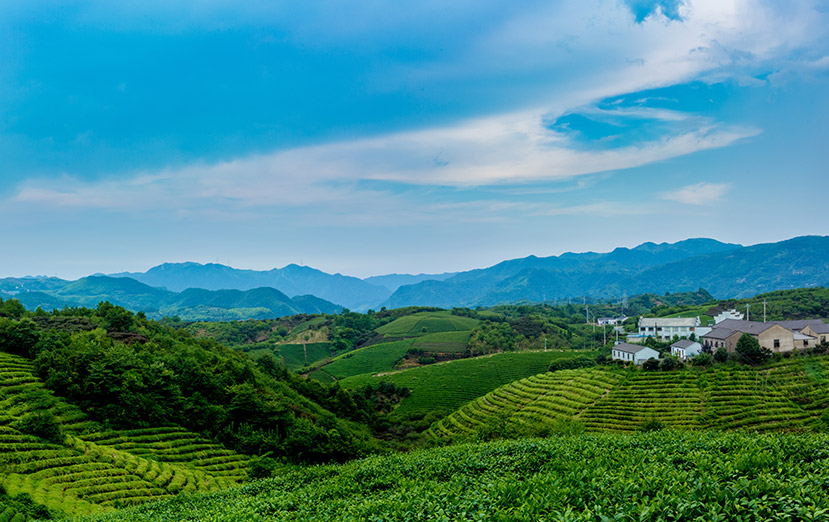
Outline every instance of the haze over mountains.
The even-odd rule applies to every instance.
[[[671,244],[644,243],[634,248],[619,248],[607,253],[571,253],[541,258],[533,256],[505,261],[488,268],[435,275],[393,274],[362,279],[338,274],[330,274],[308,267],[293,265],[266,271],[242,270],[218,264],[166,263],[144,272],[92,276],[71,282],[55,278],[0,278],[0,295],[17,297],[27,307],[95,306],[101,299],[154,315],[176,315],[186,319],[234,319],[270,317],[298,313],[336,312],[341,307],[359,310],[413,306],[485,306],[522,301],[551,301],[576,297],[618,298],[625,294],[680,292],[704,288],[717,298],[744,297],[779,289],[829,285],[829,236],[804,236],[776,243],[746,246],[707,239],[690,239]]]

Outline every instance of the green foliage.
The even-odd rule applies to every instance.
[[[615,520],[653,522],[668,520],[694,521],[759,520],[823,520],[829,512],[829,499],[824,488],[829,478],[829,457],[825,449],[829,441],[826,435],[774,435],[666,432],[626,435],[590,434],[463,445],[367,459],[345,465],[297,469],[238,489],[197,496],[180,496],[167,501],[81,520],[85,521],[153,522],[165,520],[215,520],[244,522],[258,520],[381,520],[464,521],[501,520],[536,522],[540,520],[581,521]]]
[[[660,368],[660,361],[654,358],[650,358],[642,363],[642,369],[645,371],[654,371]]]
[[[15,425],[16,429],[22,433],[34,436],[56,444],[62,443],[63,437],[61,428],[57,420],[52,413],[48,411],[36,411],[25,414]]]
[[[664,371],[672,371],[678,368],[681,364],[676,357],[670,356],[662,358],[659,364],[659,368]]]
[[[28,357],[34,351],[39,339],[38,327],[30,318],[23,318],[19,320],[15,320],[0,318],[0,351],[11,353]]]
[[[597,363],[596,359],[579,355],[578,357],[557,359],[550,363],[547,369],[547,371],[551,372],[568,369],[585,368],[595,366]]]
[[[758,340],[749,334],[743,333],[737,343],[735,352],[740,358],[741,362],[752,365],[761,365],[768,361],[772,354],[770,350],[761,346]]]
[[[642,424],[640,430],[644,432],[650,432],[659,431],[665,428],[662,422],[657,419],[653,418],[649,418],[644,422]]]
[[[707,353],[700,353],[689,360],[692,365],[698,367],[705,367],[710,366],[713,362],[713,358],[711,354]]]
[[[2,330],[18,350],[36,354],[35,369],[49,388],[81,407],[95,419],[116,428],[136,428],[173,425],[184,426],[245,453],[254,454],[270,453],[286,460],[303,459],[318,462],[332,459],[343,460],[367,452],[369,447],[368,428],[346,423],[327,410],[326,406],[339,407],[346,416],[360,418],[364,416],[359,405],[344,408],[336,392],[317,393],[306,386],[303,380],[274,368],[273,362],[260,364],[213,341],[194,339],[182,330],[175,330],[133,315],[122,308],[103,303],[95,310],[69,310],[56,315],[85,316],[112,329],[109,333],[103,329],[39,332],[35,323],[26,318],[19,321],[3,319]],[[22,337],[26,339],[24,351],[20,349]],[[62,324],[47,322],[51,326]]]
[[[727,349],[723,347],[719,347],[716,351],[713,356],[714,361],[718,363],[723,363],[728,360],[729,356]]]

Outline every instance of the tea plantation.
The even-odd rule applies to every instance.
[[[595,351],[529,351],[500,353],[488,356],[456,360],[378,375],[365,374],[344,379],[341,383],[342,387],[351,388],[388,381],[411,390],[411,395],[403,401],[393,415],[404,416],[437,414],[446,415],[469,401],[481,396],[498,387],[510,382],[543,372],[553,360],[596,355]]]
[[[597,433],[463,445],[367,459],[342,465],[299,468],[240,488],[208,494],[186,495],[106,515],[80,518],[77,522],[246,521],[530,521],[755,521],[821,521],[829,517],[829,436],[821,434],[801,435],[662,431],[632,434]]]
[[[33,373],[31,362],[18,356],[0,352],[0,486],[10,495],[27,494],[36,502],[58,513],[77,514],[97,512],[172,496],[180,492],[208,491],[227,487],[247,478],[248,459],[181,428],[174,427],[127,430],[106,430],[99,424],[88,419],[81,410],[54,396]]]
[[[808,431],[829,428],[829,358],[802,356],[761,367],[735,366],[717,366],[707,369],[691,369],[667,372],[652,372],[614,367],[599,367],[577,370],[565,370],[533,376],[501,387],[470,403],[432,426],[429,433],[433,438],[486,437],[492,430],[517,434],[543,434],[556,429],[561,422],[575,422],[587,430],[636,431],[648,423],[680,429],[746,429],[755,431],[797,430]]]

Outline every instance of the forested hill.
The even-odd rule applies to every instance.
[[[209,339],[195,339],[187,333],[147,319],[143,313],[134,314],[121,307],[102,302],[96,309],[74,308],[48,314],[28,312],[15,300],[0,300],[0,350],[32,360],[36,375],[57,395],[78,406],[94,420],[116,429],[131,429],[162,426],[181,426],[247,455],[267,455],[283,461],[306,462],[344,460],[370,452],[374,443],[369,430],[375,414],[368,398],[291,375],[271,356],[253,359]]]
[[[579,296],[599,298],[620,298],[625,294],[683,292],[704,288],[717,298],[749,297],[761,292],[804,287],[829,285],[829,265],[825,262],[829,252],[829,237],[808,236],[775,243],[745,247],[704,239],[685,240],[671,245],[647,243],[633,249],[618,249],[606,254],[566,254],[557,257],[541,258],[531,257],[503,262],[490,268],[460,273],[443,281],[427,281],[399,288],[384,304],[390,308],[413,305],[450,307],[457,306],[487,306],[524,300],[540,302]]]
[[[207,290],[192,288],[179,293],[160,288],[150,286],[130,278],[115,278],[100,276],[92,276],[58,286],[53,279],[43,289],[18,293],[13,296],[31,311],[39,307],[48,310],[70,307],[93,307],[102,301],[107,301],[136,312],[141,311],[151,318],[158,318],[166,316],[178,316],[184,320],[222,320],[263,319],[297,314],[336,313],[341,307],[312,295],[300,295],[292,298],[273,288],[257,288],[249,290]]]

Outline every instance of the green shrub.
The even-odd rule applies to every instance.
[[[274,476],[276,471],[280,468],[280,463],[276,460],[267,456],[252,459],[249,466],[249,475],[251,479],[257,479],[268,478]]]
[[[657,419],[653,418],[649,418],[640,425],[640,430],[644,432],[648,432],[659,431],[663,429],[664,427],[663,423]]]
[[[697,367],[706,367],[712,365],[713,359],[711,355],[707,353],[701,353],[690,359],[691,365]]]
[[[650,358],[642,364],[643,370],[648,371],[654,371],[658,369],[660,364],[659,359]]]
[[[668,356],[661,360],[659,365],[660,369],[664,371],[671,371],[677,369],[678,363],[677,359],[672,356]]]
[[[574,369],[590,367],[597,365],[597,359],[582,356],[578,357],[565,359],[557,359],[550,363],[547,370],[551,372],[568,369]]]
[[[38,411],[25,414],[16,424],[16,429],[23,433],[41,438],[47,441],[57,444],[62,443],[63,437],[60,425],[53,415],[47,411]]]

